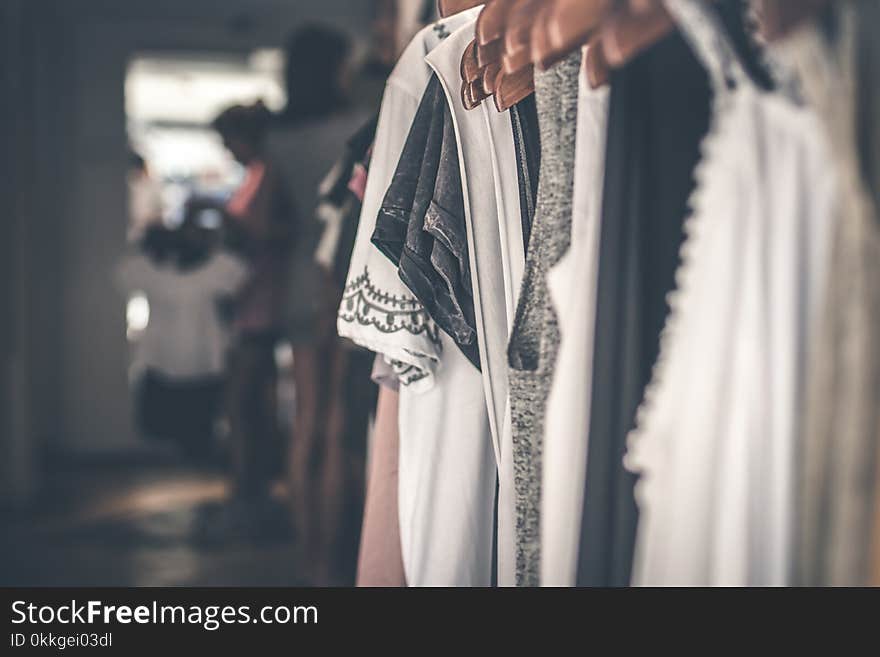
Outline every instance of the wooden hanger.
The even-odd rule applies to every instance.
[[[461,91],[460,93],[463,107],[467,110],[475,109],[479,104],[474,99],[471,92],[469,83],[462,81],[461,86]]]
[[[530,40],[525,44],[529,47],[524,49],[525,61],[509,73],[504,70],[503,62],[506,30],[512,13],[511,9],[524,0],[489,0],[477,20],[474,43],[468,45],[462,57],[461,72],[463,81],[461,93],[463,106],[468,109],[474,109],[485,99],[493,95],[498,111],[504,111],[534,92],[533,71],[530,61]],[[547,0],[525,0],[537,6],[542,4]]]
[[[507,5],[507,17],[502,38],[504,52],[501,59],[501,68],[494,85],[496,109],[501,112],[505,111],[530,95],[534,92],[534,66],[532,62],[531,43],[531,29],[537,14],[546,0],[514,0]]]
[[[830,0],[761,0],[761,33],[769,41],[774,41],[783,38],[803,23],[813,17],[829,4]]]
[[[608,83],[610,76],[610,71],[601,42],[602,38],[601,31],[592,37],[588,43],[584,63],[584,71],[588,83],[592,89],[597,89]]]
[[[480,66],[477,59],[476,46],[476,41],[472,40],[466,47],[462,57],[460,68],[460,74],[462,79],[469,82],[474,81],[480,74]]]
[[[645,50],[673,31],[675,25],[673,20],[666,10],[661,0],[629,0],[624,3],[603,22],[601,43],[604,59],[611,68],[621,67]]]
[[[487,44],[476,43],[476,51],[477,63],[481,69],[493,63],[500,63],[503,50],[503,42],[500,38]]]
[[[482,78],[480,78],[470,83],[469,84],[469,92],[470,96],[475,103],[479,104],[490,96],[483,87]]]
[[[482,80],[483,88],[488,94],[493,95],[495,92],[496,83],[501,69],[501,64],[500,60],[497,62],[491,63],[482,70]]]
[[[530,64],[510,75],[501,69],[496,80],[494,98],[496,108],[500,113],[505,111],[534,93],[534,66]]]
[[[480,67],[477,57],[477,47],[476,40],[472,40],[464,50],[460,66],[460,75],[462,80],[461,97],[463,106],[467,109],[475,109],[489,94],[485,91],[483,81],[484,68]]]
[[[461,94],[463,105],[466,110],[472,110],[479,106],[489,96],[482,87],[482,82],[478,81],[474,83],[470,83],[462,81]]]
[[[508,74],[512,74],[532,64],[531,39],[531,31],[539,11],[544,4],[544,0],[517,0],[510,6],[507,25],[504,38],[504,50],[503,63],[504,69]]]
[[[462,87],[462,104],[467,109],[474,109],[484,99],[493,94],[495,78],[500,67],[501,45],[500,39],[496,39],[481,43],[477,35],[478,31],[475,26],[475,40],[469,44],[462,55],[461,68],[461,77],[465,83]],[[486,5],[477,20],[478,25],[480,18],[495,6],[508,0],[487,0]],[[504,19],[507,15],[502,11],[499,17]]]
[[[533,59],[540,68],[546,68],[587,43],[591,35],[609,14],[614,4],[611,0],[555,0],[547,5],[548,14],[545,20],[545,26],[541,28],[536,24],[532,41]]]
[[[438,10],[439,14],[442,18],[446,18],[462,12],[485,3],[485,0],[438,0]]]
[[[477,20],[475,31],[478,44],[483,46],[502,39],[505,33],[509,16],[509,10],[516,0],[489,0]]]
[[[550,48],[548,37],[548,32],[547,25],[553,3],[552,0],[541,7],[536,17],[531,30],[531,50],[533,63],[535,67],[541,70],[546,70],[562,59],[557,52]]]

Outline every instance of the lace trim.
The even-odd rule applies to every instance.
[[[396,377],[401,385],[406,386],[411,385],[419,381],[426,379],[430,374],[426,371],[411,364],[400,361],[392,358],[389,362]]]
[[[403,330],[415,336],[424,336],[435,346],[440,346],[439,330],[417,299],[408,296],[389,294],[378,289],[371,280],[366,268],[363,273],[348,284],[345,288],[337,317],[342,321],[371,327],[384,334],[394,334]]]
[[[736,105],[732,100],[736,90],[725,93],[714,93],[710,113],[710,127],[700,146],[700,157],[694,172],[695,187],[688,201],[688,215],[683,224],[684,240],[680,249],[680,264],[675,275],[675,287],[666,297],[669,311],[660,339],[659,355],[653,367],[650,379],[636,413],[635,425],[627,437],[627,448],[624,458],[624,466],[633,473],[641,475],[634,491],[640,507],[649,496],[647,490],[651,485],[651,458],[646,454],[654,446],[651,434],[653,416],[670,367],[676,335],[680,330],[693,287],[692,282],[699,273],[694,266],[694,255],[699,249],[703,227],[714,219],[713,215],[704,211],[704,197],[709,173],[715,161],[715,155],[724,140],[725,134],[723,127]],[[667,7],[691,42],[702,44],[694,47],[700,60],[707,54],[703,48],[716,39],[708,33],[719,29],[696,0],[666,0]]]

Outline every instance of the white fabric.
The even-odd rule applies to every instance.
[[[440,332],[400,279],[396,267],[370,243],[381,202],[393,176],[413,118],[431,74],[424,57],[457,27],[473,23],[480,10],[475,8],[422,30],[403,54],[388,81],[382,103],[359,228],[338,322],[339,334],[380,354],[393,366],[400,383],[399,421],[400,425],[399,496],[400,533],[407,584],[412,585],[487,586],[491,580],[494,492],[495,484],[494,463],[482,377],[451,340]]]
[[[834,194],[834,170],[815,115],[778,95],[759,91],[736,65],[732,71],[739,83],[728,93],[721,61],[733,62],[732,50],[712,14],[697,0],[667,0],[667,5],[711,72],[717,99],[715,125],[706,142],[685,243],[677,290],[671,297],[672,312],[663,337],[660,358],[630,441],[627,465],[642,474],[636,490],[640,513],[633,583],[641,585],[786,585],[791,575],[797,428],[795,420],[801,408],[804,347],[811,333],[824,280],[827,240]]]
[[[227,253],[221,252],[212,256],[200,267],[190,270],[181,270],[170,264],[158,266],[142,254],[127,257],[117,269],[117,281],[123,292],[130,296],[139,292],[145,295],[149,304],[149,321],[135,347],[135,366],[156,369],[167,376],[184,379],[216,375],[222,373],[225,367],[225,356],[229,341],[229,332],[218,317],[217,299],[234,294],[245,281],[248,275],[247,265],[239,259]]]
[[[332,271],[338,248],[345,216],[345,206],[339,207],[330,203],[321,203],[316,210],[316,215],[325,225],[315,251],[314,261],[327,270]]]
[[[371,244],[371,240],[379,210],[396,168],[412,122],[431,73],[424,60],[425,55],[437,46],[450,28],[462,24],[465,18],[458,16],[443,22],[445,29],[425,28],[420,32],[404,52],[387,81],[377,126],[369,172],[356,239],[337,324],[339,334],[372,351],[383,354],[393,364],[402,383],[425,391],[433,385],[433,375],[442,352],[438,329],[411,292],[399,278],[396,265]]]
[[[460,56],[475,32],[473,22],[460,28],[426,58],[443,85],[454,121],[459,152],[477,328],[484,387],[496,460],[499,465],[498,517],[498,582],[502,585],[514,585],[515,507],[512,459],[512,443],[508,401],[507,346],[525,261],[519,197],[517,165],[510,113],[499,113],[488,103],[473,111],[464,110],[460,98]]]
[[[440,335],[444,350],[443,362],[436,372],[435,385],[428,391],[414,392],[411,386],[401,386],[399,396],[400,449],[399,468],[399,510],[401,542],[406,580],[409,586],[487,586],[491,585],[495,468],[481,375],[445,333]]]
[[[548,285],[558,318],[561,338],[554,380],[547,406],[543,458],[541,514],[541,586],[575,586],[576,579],[588,442],[592,375],[594,325],[595,319],[606,132],[609,94],[608,87],[592,90],[583,74],[580,79],[571,245],[568,252],[548,274]]]

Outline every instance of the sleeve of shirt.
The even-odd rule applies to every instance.
[[[420,303],[399,278],[396,266],[371,243],[377,217],[397,166],[420,100],[420,95],[415,96],[392,80],[385,89],[356,241],[343,298],[339,309],[337,326],[339,334],[370,350],[383,355],[399,374],[401,385],[417,385],[424,390],[432,385],[434,372],[439,362],[441,351],[439,330]],[[422,87],[428,84],[426,74]],[[425,66],[419,57],[419,65]]]

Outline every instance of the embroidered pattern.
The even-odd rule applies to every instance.
[[[428,377],[428,372],[411,364],[406,363],[401,361],[392,359],[390,364],[399,381],[400,385],[407,386],[424,379]]]
[[[433,25],[433,29],[435,33],[440,40],[445,40],[450,34],[443,22],[438,22]]]
[[[416,298],[408,296],[387,294],[376,288],[370,280],[369,273],[366,269],[361,275],[351,281],[345,288],[338,315],[342,321],[373,327],[381,333],[392,334],[402,331],[406,331],[413,335],[424,335],[436,346],[440,346],[439,330]]]

